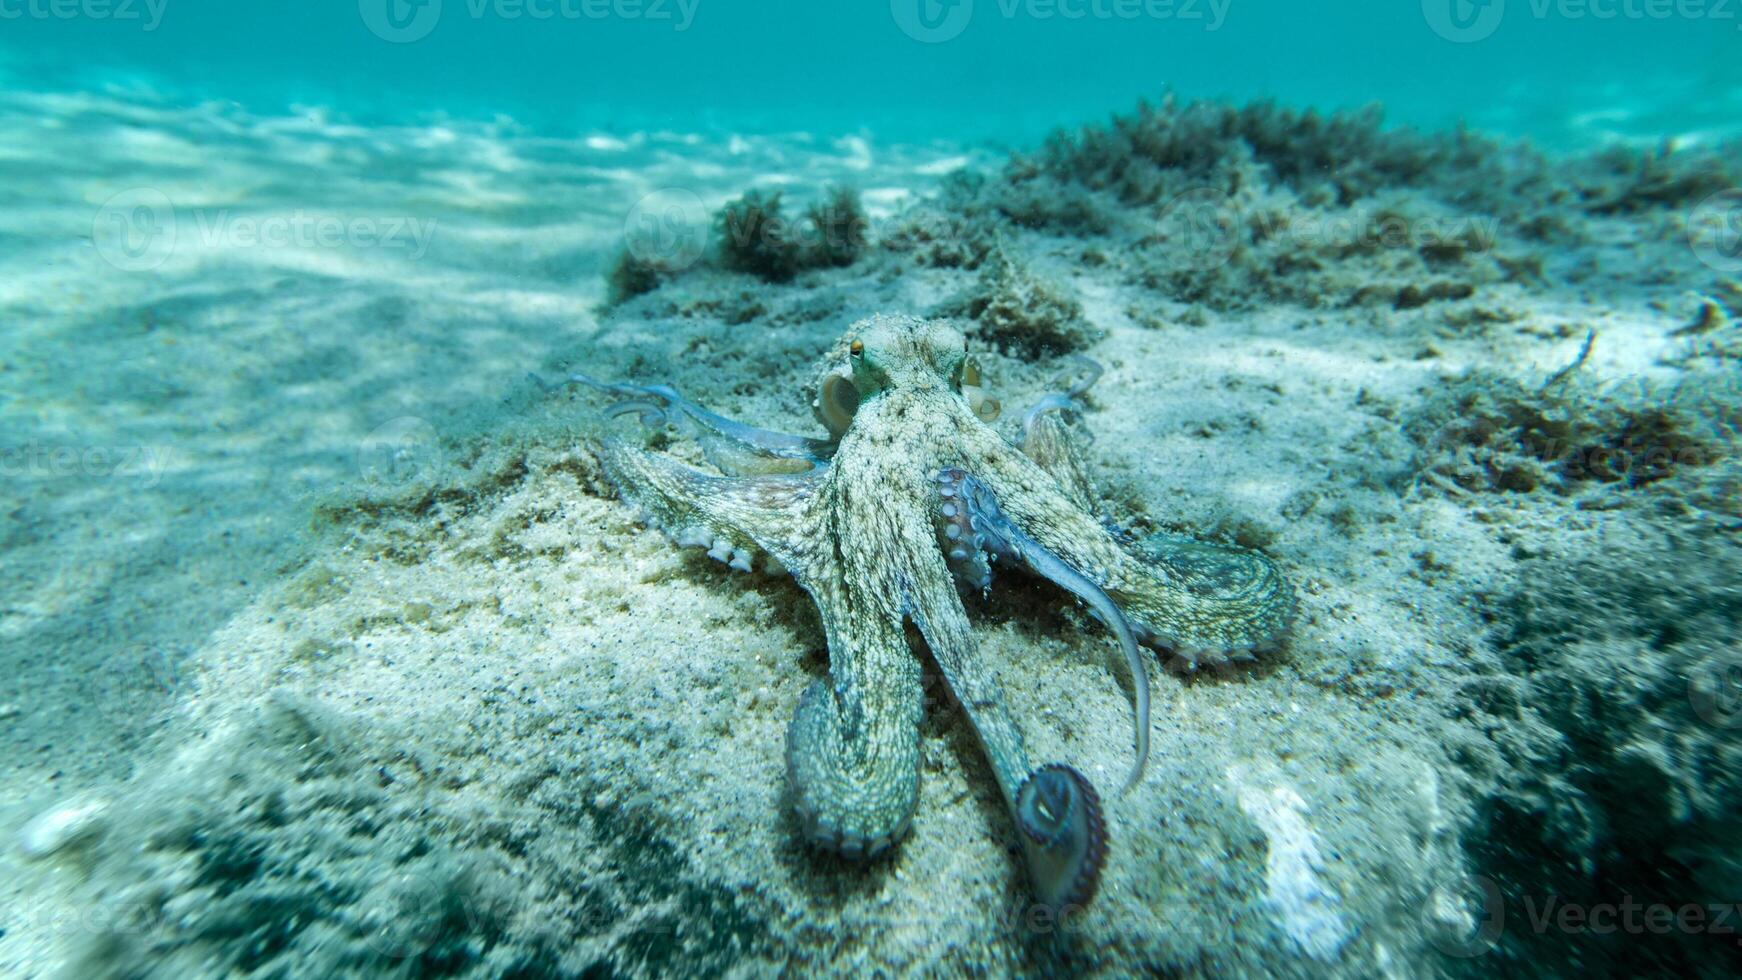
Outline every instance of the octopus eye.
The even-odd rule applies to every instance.
[[[862,341],[858,340],[853,340],[850,345],[850,354],[855,357],[859,357],[863,355],[864,351],[864,345]]]

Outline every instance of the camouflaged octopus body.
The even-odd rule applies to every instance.
[[[828,639],[831,683],[815,683],[801,698],[788,731],[787,764],[797,811],[809,840],[850,857],[872,857],[892,847],[907,830],[917,803],[922,678],[903,626],[914,623],[972,722],[1019,828],[1039,901],[1058,907],[1086,902],[1093,894],[1106,847],[1098,796],[1086,778],[1066,765],[1029,766],[1021,734],[976,647],[956,580],[986,588],[989,568],[1022,563],[1082,597],[1130,649],[1140,712],[1139,766],[1147,743],[1147,681],[1137,661],[1132,635],[1187,658],[1247,652],[1275,641],[1286,628],[1293,599],[1279,572],[1259,555],[1178,539],[1145,553],[1126,546],[1098,519],[1075,445],[1056,413],[1031,412],[1021,450],[990,429],[961,334],[943,323],[881,315],[856,324],[836,349],[841,358],[822,382],[818,412],[838,438],[813,440],[750,429],[690,405],[669,388],[595,384],[693,422],[716,465],[739,475],[709,476],[664,457],[611,442],[602,453],[607,472],[623,496],[674,537],[746,571],[760,551],[793,576],[815,601]]]

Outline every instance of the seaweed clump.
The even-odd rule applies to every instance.
[[[1080,304],[1057,285],[1039,277],[1000,244],[982,265],[978,282],[971,291],[934,309],[934,315],[963,316],[975,322],[974,336],[1002,352],[1031,359],[1073,352],[1089,343],[1091,334]]]
[[[880,241],[881,246],[890,252],[910,255],[922,267],[979,270],[994,248],[993,233],[984,222],[943,210],[922,207],[907,215]]]
[[[803,265],[813,268],[832,267],[840,268],[851,266],[867,248],[869,222],[856,192],[850,188],[837,186],[829,190],[823,199],[812,205],[807,212],[808,232],[814,237],[805,243]]]
[[[659,288],[670,275],[670,270],[663,264],[638,257],[631,250],[625,249],[617,257],[607,275],[607,305],[615,306],[635,297],[649,293]]]
[[[1481,783],[1500,778],[1483,796],[1466,846],[1477,874],[1498,885],[1509,910],[1548,903],[1638,917],[1651,907],[1732,911],[1742,873],[1734,843],[1742,822],[1742,656],[1735,644],[1735,625],[1742,616],[1742,556],[1733,539],[1742,529],[1742,470],[1736,454],[1742,391],[1729,371],[1690,372],[1676,387],[1597,388],[1577,374],[1590,351],[1590,340],[1578,359],[1534,390],[1509,381],[1470,375],[1454,380],[1406,425],[1442,484],[1453,490],[1525,490],[1521,478],[1563,491],[1602,484],[1611,488],[1604,499],[1546,500],[1534,519],[1510,521],[1501,534],[1518,566],[1500,589],[1475,591],[1500,670],[1468,679],[1457,709],[1482,733],[1453,754]],[[1733,928],[1586,929],[1572,943],[1563,929],[1507,929],[1495,938],[1495,955],[1554,974],[1574,973],[1597,957],[1615,974],[1734,975],[1742,963]],[[1627,521],[1579,512],[1628,505],[1615,489],[1626,488],[1638,503]]]
[[[997,232],[989,214],[987,177],[979,171],[963,168],[950,173],[943,178],[936,200],[920,201],[904,211],[881,238],[879,245],[889,252],[911,255],[921,266],[978,270],[997,247]]]
[[[1667,392],[1646,391],[1640,398],[1623,400],[1588,390],[1563,371],[1534,391],[1511,378],[1473,372],[1447,382],[1403,428],[1418,447],[1414,478],[1449,492],[1531,492],[1544,488],[1570,494],[1593,482],[1633,489],[1660,481],[1685,468],[1707,466],[1722,459],[1725,420],[1701,419],[1702,410],[1690,405],[1689,385]]]
[[[717,216],[716,223],[720,236],[718,252],[720,264],[728,270],[750,273],[770,282],[782,283],[793,279],[801,267],[801,251],[788,221],[782,213],[782,195],[778,191],[767,194],[753,190],[726,205]]]
[[[1086,127],[1075,134],[1056,132],[1036,155],[1013,160],[1010,175],[1016,179],[1042,176],[1099,191],[1111,191],[1126,205],[1159,203],[1190,187],[1209,185],[1225,191],[1237,190],[1245,161],[1267,170],[1271,181],[1283,184],[1306,196],[1346,205],[1386,187],[1469,181],[1471,170],[1488,168],[1496,160],[1495,145],[1465,132],[1436,136],[1383,129],[1383,112],[1378,106],[1329,115],[1283,108],[1266,101],[1238,107],[1214,102],[1179,103],[1170,95],[1158,105],[1142,103],[1133,115],[1116,117],[1105,127]]]
[[[1742,186],[1742,169],[1733,162],[1742,146],[1733,146],[1716,151],[1684,150],[1667,141],[1655,149],[1642,151],[1618,146],[1595,157],[1578,178],[1587,211],[1599,215],[1634,214],[1656,208],[1682,208],[1698,204],[1705,197]]]
[[[784,215],[782,193],[751,191],[724,206],[716,220],[719,238],[718,259],[724,269],[752,274],[772,283],[788,283],[801,271],[824,268],[842,268],[852,265],[867,249],[869,222],[856,191],[845,187],[836,187],[807,209],[804,219],[796,224]]]
[[[1391,307],[1401,311],[1472,300],[1484,286],[1531,275],[1529,260],[1514,260],[1498,253],[1499,220],[1484,220],[1429,201],[1388,194],[1371,203],[1347,208],[1312,208],[1285,191],[1228,195],[1200,188],[1156,208],[1156,221],[1132,244],[1133,282],[1173,300],[1218,309],[1241,309],[1269,303],[1289,303],[1311,308]]]

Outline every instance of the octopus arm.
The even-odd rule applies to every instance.
[[[924,639],[952,692],[966,713],[991,764],[996,779],[1007,802],[1014,803],[1015,795],[1030,769],[1020,730],[1010,717],[998,684],[979,656],[971,626],[945,570],[921,587],[909,590],[906,597],[907,612]]]
[[[1083,405],[1080,400],[1105,371],[1100,364],[1082,355],[1075,355],[1064,371],[1051,381],[1062,389],[1046,393],[1032,405],[1022,418],[1020,450],[1057,482],[1060,490],[1081,510],[1091,513],[1096,511],[1096,498],[1082,447],[1093,442],[1093,437],[1083,425]]]
[[[1111,592],[1133,621],[1147,644],[1172,650],[1191,668],[1201,659],[1246,658],[1277,646],[1288,632],[1295,606],[1293,592],[1282,572],[1269,558],[1255,552],[1204,542],[1178,535],[1155,535],[1135,548]]]
[[[948,579],[948,573],[940,563],[921,588],[908,589],[906,605],[959,703],[963,706],[986,753],[1007,808],[1019,831],[1036,901],[1064,915],[1088,903],[1095,894],[1106,855],[1107,837],[1100,799],[1089,780],[1071,766],[1054,763],[1031,770],[1019,728],[1010,717],[997,683],[976,652],[972,629]]]
[[[581,384],[621,398],[606,409],[607,415],[636,414],[646,423],[657,424],[669,420],[682,422],[697,439],[711,463],[726,472],[737,475],[804,472],[824,465],[837,448],[834,442],[758,428],[708,411],[680,394],[675,387],[665,384],[647,386],[599,381],[579,372],[570,376],[569,382]]]
[[[1093,486],[1088,476],[1088,469],[1078,439],[1072,434],[1067,418],[1077,408],[1060,394],[1046,396],[1024,418],[1021,450],[1037,465],[1055,480],[1059,488],[1074,506],[1092,514],[1096,508]]]
[[[806,839],[815,845],[854,859],[878,857],[906,833],[917,805],[921,687],[918,666],[910,650],[898,610],[861,608],[855,613],[835,581],[810,588],[822,617],[830,649],[830,681],[813,683],[802,696],[787,730],[786,763],[797,815]]]
[[[984,547],[997,557],[1018,562],[1081,599],[1113,633],[1131,677],[1134,698],[1135,760],[1122,792],[1128,791],[1140,781],[1146,765],[1150,738],[1150,690],[1146,664],[1139,651],[1133,630],[1117,604],[1095,581],[1044,547],[1004,513],[992,491],[982,481],[958,469],[947,469],[938,476],[941,485],[951,491],[947,501],[956,502],[964,509],[973,535],[970,544],[976,549]]]
[[[1013,510],[1016,525],[1032,535],[1049,555],[1101,588],[1126,617],[1141,643],[1174,653],[1188,670],[1204,660],[1246,659],[1281,645],[1292,620],[1295,597],[1286,578],[1272,560],[1258,553],[1175,535],[1157,535],[1134,547],[1123,544],[1095,519],[1076,510],[1065,516],[1055,509],[1036,520]]]
[[[1244,658],[1280,645],[1292,620],[1295,598],[1286,578],[1271,560],[1257,553],[1174,535],[1158,535],[1135,547],[1125,546],[1089,511],[1079,505],[1061,479],[1025,454],[979,451],[988,471],[976,474],[995,491],[1010,524],[1037,542],[1045,553],[1103,590],[1127,617],[1140,642],[1175,653],[1189,668],[1204,659]]]
[[[710,555],[740,570],[751,571],[758,548],[774,560],[770,570],[790,571],[803,582],[813,562],[804,548],[806,516],[821,477],[817,474],[724,477],[708,475],[675,461],[613,440],[606,442],[601,451],[603,470],[622,498],[640,508],[644,520],[670,534],[681,545],[707,548]]]

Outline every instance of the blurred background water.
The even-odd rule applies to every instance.
[[[1326,109],[1384,102],[1390,121],[1437,128],[1463,123],[1570,149],[1606,139],[1715,138],[1742,129],[1742,4],[1732,0],[1368,0],[1329,4],[1276,0],[665,0],[315,0],[278,4],[207,0],[0,0],[0,71],[8,88],[122,87],[176,99],[235,99],[257,113],[320,105],[358,123],[507,116],[544,132],[631,131],[869,133],[880,141],[945,139],[1001,145],[1029,144],[1054,126],[1094,120],[1170,89],[1189,97],[1268,98]]]

